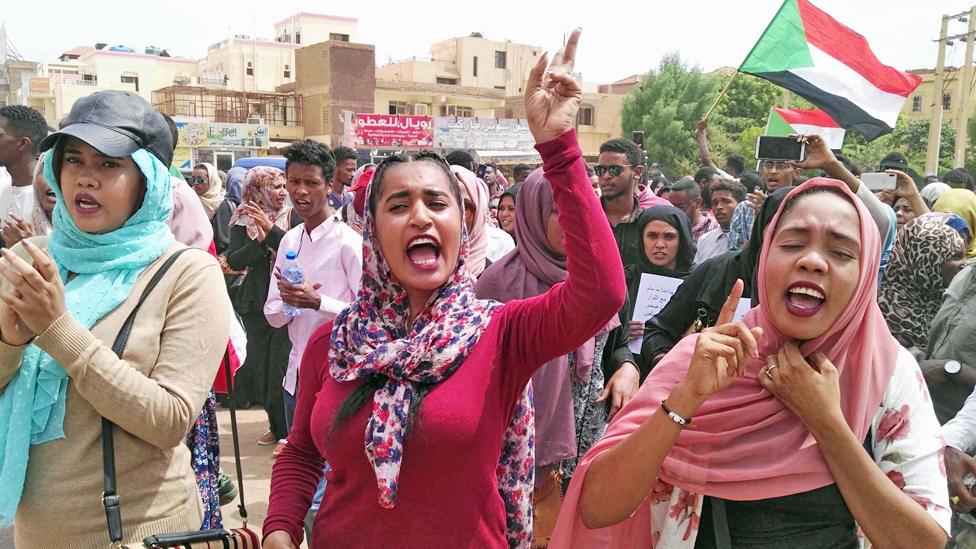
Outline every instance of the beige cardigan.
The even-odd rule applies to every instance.
[[[64,367],[70,377],[64,423],[65,438],[31,446],[24,490],[14,523],[15,546],[27,548],[53,547],[98,548],[110,546],[102,500],[101,416],[109,418],[116,426],[114,434],[118,487],[126,543],[138,543],[149,534],[200,529],[202,509],[188,450],[183,441],[203,407],[227,343],[229,330],[228,299],[222,273],[216,261],[202,250],[183,252],[142,305],[121,361],[110,348],[123,322],[140,297],[151,276],[171,254],[185,246],[176,243],[140,275],[128,299],[88,330],[66,313],[34,341]],[[0,343],[0,392],[7,386],[19,366],[24,347],[14,347]],[[46,246],[47,236],[31,240],[39,246]],[[17,246],[13,250],[23,257],[26,253]]]

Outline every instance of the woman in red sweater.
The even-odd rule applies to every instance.
[[[531,71],[526,94],[528,120],[552,186],[565,236],[568,277],[543,295],[502,304],[475,298],[472,279],[465,266],[467,251],[459,187],[445,163],[433,154],[388,160],[378,168],[370,188],[365,228],[363,285],[357,301],[312,336],[301,367],[297,407],[288,445],[274,465],[269,513],[263,525],[267,549],[297,547],[302,539],[302,525],[326,458],[333,469],[314,527],[313,547],[527,547],[531,539],[532,425],[526,385],[536,368],[579,347],[614,316],[624,301],[625,283],[613,236],[589,183],[574,129],[581,88],[572,76],[578,29],[548,67],[545,54]]]

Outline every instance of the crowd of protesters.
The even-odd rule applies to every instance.
[[[112,429],[125,544],[138,544],[148,535],[222,527],[221,509],[237,489],[219,468],[217,400],[266,410],[268,430],[255,443],[274,448],[264,548],[330,547],[856,547],[976,547],[976,271],[976,183],[963,167],[917,182],[904,156],[894,152],[866,170],[894,173],[896,188],[875,192],[862,182],[860,170],[816,135],[798,136],[807,146],[803,160],[758,158],[754,172],[735,154],[718,168],[708,149],[707,120],[697,127],[702,168],[669,180],[632,140],[611,139],[588,164],[573,129],[582,92],[574,70],[579,29],[555,55],[542,55],[527,77],[524,108],[542,165],[519,164],[508,173],[468,152],[393,154],[377,164],[361,165],[354,150],[301,139],[285,149],[285,170],[266,166],[219,171],[210,163],[195,164],[186,176],[170,168],[177,136],[173,121],[130,92],[102,91],[80,99],[55,131],[30,107],[0,106],[0,409],[0,527],[13,526],[17,547],[101,547],[109,543],[102,498],[104,425]],[[637,319],[645,284],[664,276],[678,287],[655,315]],[[234,373],[233,391],[220,381],[225,369]]]

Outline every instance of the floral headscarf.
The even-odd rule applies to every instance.
[[[391,509],[396,505],[406,423],[418,384],[434,384],[449,378],[466,359],[501,303],[476,298],[471,275],[466,267],[469,251],[468,235],[463,225],[463,204],[459,221],[462,231],[462,243],[456,269],[446,283],[431,296],[423,313],[409,323],[410,305],[405,290],[394,281],[377,239],[374,214],[366,207],[363,237],[363,271],[361,288],[356,301],[339,313],[334,323],[329,354],[331,376],[341,383],[377,376],[388,378],[387,382],[373,394],[372,412],[365,429],[365,451],[376,475],[380,506]],[[530,394],[527,389],[517,404],[503,441],[497,473],[499,491],[506,508],[510,546],[526,546],[531,528],[530,494],[533,481],[532,459],[534,430],[524,428],[533,415]]]
[[[230,225],[246,225],[248,237],[255,239],[258,234],[258,229],[249,216],[244,213],[242,209],[243,205],[253,202],[272,219],[273,223],[283,229],[287,229],[288,209],[283,203],[281,208],[276,208],[273,203],[274,184],[279,178],[284,180],[284,172],[278,168],[262,166],[250,168],[243,178],[243,193],[241,205],[235,210],[230,219]]]
[[[941,214],[925,214],[906,224],[899,233],[892,250],[891,261],[885,270],[879,292],[878,303],[893,336],[907,349],[914,346],[925,350],[928,342],[928,333],[931,322],[940,308],[945,287],[941,266],[954,255],[964,253],[965,243],[957,230],[946,224],[946,217]]]

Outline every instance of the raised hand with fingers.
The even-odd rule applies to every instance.
[[[762,328],[756,327],[751,329],[741,322],[732,322],[736,308],[742,295],[744,284],[738,279],[720,312],[715,327],[706,329],[699,335],[686,378],[682,383],[690,393],[702,401],[729,386],[734,378],[744,374],[746,362],[751,358],[758,358],[758,343],[762,336]]]
[[[575,127],[577,113],[582,97],[582,88],[573,73],[577,47],[581,31],[578,27],[573,31],[564,47],[560,49],[552,59],[552,63],[548,65],[548,55],[544,53],[530,72],[525,93],[525,101],[528,124],[537,143],[544,143]]]

